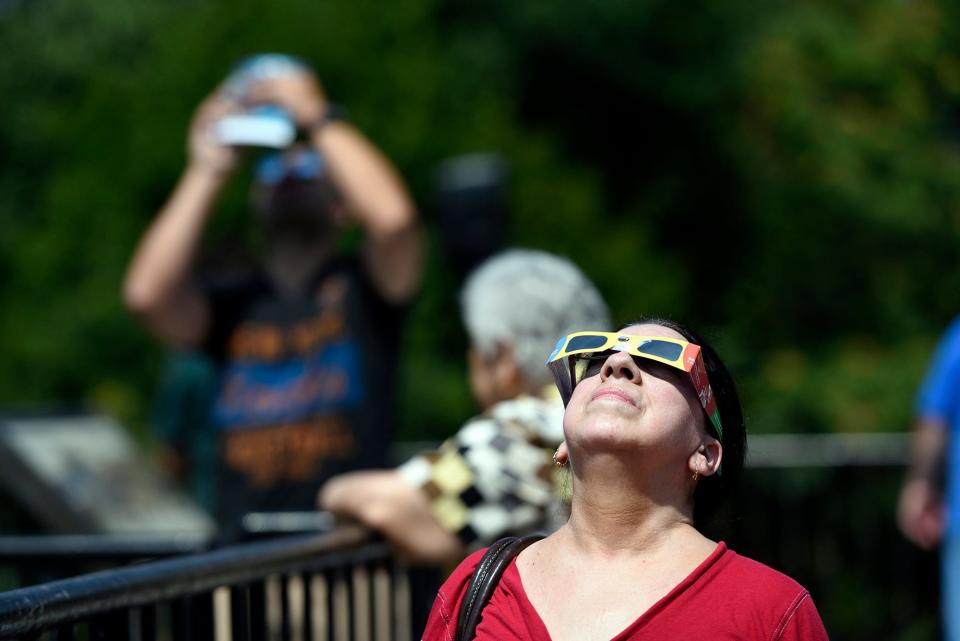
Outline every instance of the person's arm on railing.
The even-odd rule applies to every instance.
[[[344,474],[329,481],[323,488],[318,497],[319,507],[340,516],[351,518],[379,532],[396,546],[401,553],[412,561],[427,563],[441,563],[458,561],[465,553],[464,545],[457,536],[443,528],[433,513],[428,499],[420,490],[409,483],[396,471],[368,471]]]
[[[920,419],[914,428],[912,461],[899,497],[897,515],[900,528],[906,538],[925,550],[933,549],[941,540],[945,524],[943,493],[942,489],[946,462],[946,451],[949,432],[948,427],[941,421],[933,419]]]
[[[407,303],[416,292],[420,283],[422,251],[416,208],[400,175],[383,153],[356,128],[345,122],[330,118],[330,106],[316,77],[308,71],[298,71],[257,82],[250,90],[250,102],[277,104],[291,113],[302,131],[308,132],[311,143],[322,155],[327,162],[332,179],[344,200],[348,215],[362,226],[365,232],[364,261],[372,282],[384,299],[394,303]]]
[[[208,329],[210,311],[207,300],[191,281],[190,270],[199,246],[205,224],[225,183],[236,164],[237,150],[216,140],[213,130],[214,123],[236,106],[217,92],[205,100],[194,115],[188,138],[189,162],[176,188],[139,243],[126,273],[123,291],[125,305],[137,315],[158,338],[171,345],[196,347],[204,338]]]

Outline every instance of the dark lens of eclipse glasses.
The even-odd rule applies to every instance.
[[[683,347],[677,344],[665,341],[651,340],[640,345],[637,349],[640,352],[665,359],[669,361],[674,361],[678,360],[682,353]]]
[[[607,343],[607,338],[603,336],[587,335],[580,336],[576,336],[569,341],[566,350],[567,352],[571,352],[579,350],[592,349],[596,349],[602,347]]]

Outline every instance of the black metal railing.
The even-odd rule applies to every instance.
[[[389,545],[372,539],[370,533],[356,526],[343,526],[329,533],[280,538],[55,581],[0,594],[0,639],[175,641],[254,641],[258,640],[409,641],[419,634],[428,605],[422,595],[435,594],[438,572],[427,569],[412,570],[396,563]]]
[[[406,569],[392,560],[390,548],[361,529],[341,527],[325,535],[290,536],[63,580],[0,594],[0,639],[216,640],[371,641],[418,639],[439,582],[439,571]],[[916,550],[899,535],[894,520],[896,498],[909,448],[907,435],[784,435],[754,437],[737,508],[725,520],[729,530],[723,536],[736,550],[788,573],[811,590],[832,637],[856,641],[881,638],[897,641],[938,638],[937,556]],[[10,540],[6,555],[7,562],[55,564],[105,556],[119,562],[144,553],[162,555],[166,544],[144,547],[142,541],[118,557],[115,544],[92,541],[72,560],[68,546],[54,559],[44,553],[52,540]],[[261,517],[254,531],[284,531],[274,520]]]
[[[0,591],[37,584],[138,562],[168,558],[206,551],[211,548],[212,538],[202,534],[90,534],[1,535],[0,543]]]

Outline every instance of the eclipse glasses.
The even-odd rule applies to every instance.
[[[590,364],[617,351],[627,352],[633,356],[654,361],[686,372],[699,398],[700,402],[722,442],[722,426],[714,395],[707,376],[701,349],[698,345],[679,339],[655,336],[641,336],[617,333],[584,331],[572,333],[559,340],[547,363],[554,376],[565,406],[569,401],[575,386],[586,377]]]
[[[256,166],[255,176],[258,181],[267,185],[275,185],[287,178],[292,178],[305,181],[315,179],[323,175],[326,170],[326,163],[324,158],[315,151],[308,149],[299,149],[292,152],[274,152],[263,157]]]

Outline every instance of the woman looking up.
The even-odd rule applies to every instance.
[[[629,326],[616,333],[580,332],[562,338],[549,362],[565,404],[564,441],[557,453],[558,464],[569,465],[572,479],[571,517],[552,535],[529,546],[508,566],[485,608],[475,632],[477,641],[498,640],[563,641],[665,639],[821,640],[828,638],[809,593],[795,581],[704,536],[695,525],[694,513],[713,506],[740,474],[745,452],[745,424],[732,378],[713,350],[696,333],[671,321],[651,320]],[[427,641],[454,638],[461,603],[481,551],[467,558],[441,588],[423,638]]]

